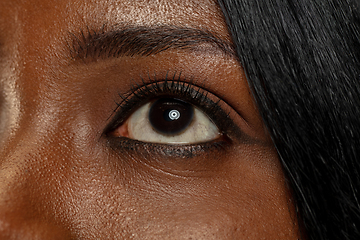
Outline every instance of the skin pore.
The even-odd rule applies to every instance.
[[[188,0],[116,1],[57,0],[8,1],[2,0],[0,6],[0,239],[299,239],[299,234],[294,206],[275,150],[254,104],[242,69],[233,54],[224,52],[212,42],[200,41],[189,48],[174,47],[146,56],[137,54],[105,57],[74,55],[74,50],[81,51],[77,44],[95,33],[113,32],[131,27],[145,27],[150,32],[161,25],[173,29],[199,29],[215,35],[220,40],[231,45],[230,37],[220,11],[215,2]],[[122,96],[130,95],[133,88],[145,83],[162,82],[169,79],[184,82],[205,90],[211,100],[220,100],[219,105],[229,116],[234,126],[217,126],[227,130],[229,140],[219,147],[209,144],[197,144],[189,155],[186,147],[162,144],[141,144],[119,137],[115,117],[128,118],[136,108],[120,116]]]

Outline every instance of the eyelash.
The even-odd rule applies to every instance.
[[[160,153],[160,155],[170,157],[184,157],[189,158],[201,153],[205,150],[216,149],[222,149],[232,143],[230,136],[232,135],[238,138],[241,132],[231,119],[228,112],[225,112],[221,105],[225,104],[220,98],[206,90],[204,87],[197,86],[193,80],[188,80],[180,74],[175,74],[169,79],[168,73],[162,80],[148,78],[148,80],[141,78],[141,84],[134,82],[129,92],[124,94],[119,94],[121,100],[117,105],[113,119],[105,130],[107,136],[115,145],[116,149],[143,150],[153,153]],[[146,103],[161,97],[168,97],[180,99],[196,106],[208,116],[215,124],[219,129],[222,134],[221,138],[212,142],[189,145],[173,145],[154,143],[146,143],[135,140],[122,137],[115,137],[110,134],[127,120],[130,115],[141,106]],[[210,100],[209,95],[217,101]]]

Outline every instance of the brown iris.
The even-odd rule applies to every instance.
[[[149,120],[153,128],[160,133],[166,135],[171,135],[180,133],[186,129],[192,121],[194,116],[194,109],[192,105],[186,102],[182,101],[178,99],[168,98],[162,98],[155,101],[152,105],[149,112]]]

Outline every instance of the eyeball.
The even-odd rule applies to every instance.
[[[181,100],[173,98],[161,98],[151,102],[147,103],[131,114],[125,123],[116,130],[116,135],[117,135],[140,141],[146,142],[168,144],[191,144],[208,142],[219,138],[221,134],[217,126],[212,122],[210,118],[199,109],[191,104]]]

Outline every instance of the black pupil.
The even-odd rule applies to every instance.
[[[177,99],[169,98],[163,98],[155,101],[152,105],[149,112],[149,120],[153,128],[157,131],[162,134],[169,135],[181,133],[183,131],[188,127],[192,120],[194,115],[194,110],[192,105],[183,101]]]

